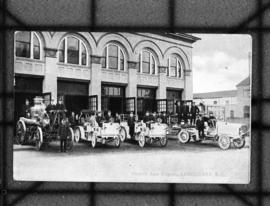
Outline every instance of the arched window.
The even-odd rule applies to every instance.
[[[21,32],[16,32],[16,52],[15,52],[17,57],[22,57],[34,59],[41,59],[41,42],[38,36],[35,32],[29,32],[27,31],[23,32],[19,31]]]
[[[102,60],[104,60],[102,63],[102,67],[104,68],[118,70],[122,70],[122,72],[125,68],[126,63],[124,53],[122,49],[119,45],[111,43],[108,43],[105,48],[103,53],[103,57],[106,57]]]
[[[156,60],[154,56],[151,51],[146,50],[142,50],[140,56],[140,65],[139,72],[141,73],[152,74],[156,74],[157,69],[157,65]]]
[[[59,62],[67,63],[71,64],[75,64],[80,65],[87,66],[88,58],[88,54],[85,43],[80,39],[74,36],[68,36],[64,37],[60,44],[58,51],[59,53]]]
[[[168,63],[169,65],[168,66],[167,75],[173,77],[177,77],[181,78],[182,76],[182,69],[181,60],[175,55],[173,55],[169,58]]]

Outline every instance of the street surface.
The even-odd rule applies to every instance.
[[[126,142],[121,144],[120,148],[115,148],[111,142],[110,145],[100,145],[96,148],[91,148],[90,143],[86,142],[75,143],[72,151],[65,153],[59,152],[59,142],[53,142],[41,151],[36,151],[33,146],[23,145],[14,145],[14,180],[20,180],[43,181],[64,181],[127,182],[165,182],[202,183],[248,183],[250,174],[250,146],[248,141],[245,147],[241,149],[231,148],[225,151],[221,150],[217,145],[211,142],[181,144],[176,140],[169,140],[165,148],[160,147],[158,142],[152,145],[140,148],[136,142]]]

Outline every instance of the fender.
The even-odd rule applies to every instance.
[[[26,126],[24,121],[20,119],[17,124],[20,123],[21,123],[25,132],[26,132]]]
[[[74,132],[72,128],[70,127],[69,126],[69,130],[71,134],[71,139],[73,143],[74,141]]]
[[[81,139],[85,140],[85,132],[83,126],[79,126],[77,127],[80,131],[81,135]]]
[[[40,135],[40,142],[43,143],[43,133],[41,127],[38,126],[37,129]]]

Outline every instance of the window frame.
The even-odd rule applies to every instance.
[[[167,76],[177,78],[181,78],[182,80],[183,76],[183,65],[181,59],[181,58],[174,54],[170,56],[168,60],[168,67]],[[171,58],[176,58],[176,76],[172,76],[171,73]],[[180,67],[180,76],[179,73],[179,65]]]
[[[14,56],[16,57],[29,59],[36,60],[42,60],[43,52],[42,47],[43,49],[43,45],[41,40],[39,36],[36,32],[32,31],[16,31],[15,34],[15,39]],[[25,57],[17,56],[16,53],[17,36],[19,32],[21,32],[29,32],[30,34],[30,57]],[[34,35],[36,36],[39,44],[39,57],[38,59],[34,58]]]
[[[119,44],[115,43],[107,43],[104,49],[103,50],[103,55],[105,51],[105,67],[102,68],[118,71],[126,71],[126,61],[127,63],[126,58],[127,58],[123,48]],[[109,47],[110,45],[118,47],[117,48],[117,69],[113,69],[109,68]],[[121,52],[123,55],[124,63],[123,70],[121,70]]]
[[[89,54],[88,49],[84,41],[80,38],[74,35],[66,35],[66,36],[62,38],[58,47],[58,61],[59,63],[75,65],[83,66],[87,67],[89,64]],[[67,45],[68,47],[68,43],[67,41],[69,37],[71,37],[77,39],[79,42],[79,63],[77,64],[72,63],[68,63],[68,50]],[[62,62],[60,61],[60,57],[59,52],[62,44],[64,40],[64,62]],[[82,65],[82,47],[83,49],[82,44],[85,48],[86,52],[86,65]]]
[[[154,54],[152,54],[154,53],[146,49],[144,49],[140,51],[140,64],[139,69],[140,67],[139,73],[142,74],[146,74],[157,75],[157,70],[158,72],[157,68],[158,66],[157,64],[157,60]],[[143,52],[148,52],[149,54],[149,73],[147,73],[143,72],[142,68],[143,58]],[[155,65],[154,74],[152,70],[152,69],[153,61],[154,59],[154,67]]]

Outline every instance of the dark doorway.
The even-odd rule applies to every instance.
[[[65,106],[68,112],[74,111],[72,112],[78,113],[83,109],[89,109],[89,83],[87,82],[81,82],[62,80],[58,80],[58,81],[57,89],[58,97],[62,96],[64,101]]]
[[[176,113],[176,105],[175,105],[177,101],[181,101],[182,99],[182,90],[179,90],[167,89],[167,112],[171,114]]]
[[[139,87],[141,88],[137,88],[137,112],[140,118],[148,111],[151,113],[157,111],[156,94],[156,89],[154,88],[145,88]]]
[[[121,86],[109,85],[102,85],[102,89],[101,110],[105,112],[109,110],[111,111],[113,115],[116,113],[120,113],[118,114],[124,113],[124,109],[125,91],[125,87]]]

